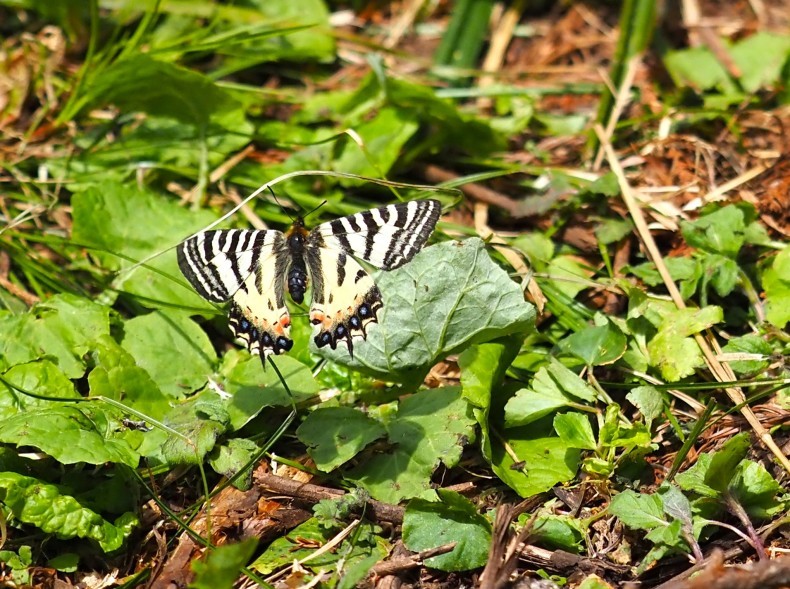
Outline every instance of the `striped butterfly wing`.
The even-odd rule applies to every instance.
[[[353,354],[352,336],[366,337],[366,326],[377,321],[377,312],[383,305],[382,296],[374,281],[354,257],[385,270],[395,269],[410,261],[423,246],[433,231],[441,213],[441,204],[435,200],[422,200],[385,206],[362,212],[319,225],[308,234],[305,252],[306,260],[313,286],[313,298],[309,319],[318,329],[314,339],[318,347],[329,345],[334,349],[339,341],[344,341]]]
[[[229,324],[235,336],[243,340],[252,353],[259,353],[264,358],[272,353],[279,354],[291,349],[293,343],[290,337],[290,318],[284,299],[286,274],[290,261],[284,235],[278,230],[214,230],[200,233],[181,243],[177,248],[179,268],[190,283],[203,298],[216,303],[232,302],[229,311]]]

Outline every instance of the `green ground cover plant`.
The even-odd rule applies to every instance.
[[[589,589],[638,581],[644,586],[682,587],[689,572],[715,576],[722,561],[755,562],[751,573],[790,569],[773,556],[787,550],[790,398],[787,393],[790,307],[790,221],[782,136],[765,120],[786,123],[790,31],[768,18],[757,31],[695,43],[679,38],[650,2],[541,6],[463,0],[401,13],[393,6],[313,0],[218,2],[0,1],[0,179],[0,584],[19,587],[91,582],[93,586],[287,587],[373,587],[396,578],[410,586],[499,588],[521,579]],[[289,303],[294,349],[263,361],[231,338],[225,308],[200,298],[178,269],[176,245],[205,228],[284,228],[306,211],[308,227],[384,204],[421,198],[439,199],[444,213],[429,245],[401,269],[373,273],[386,305],[354,351],[315,347],[306,304]],[[562,53],[534,70],[517,58],[560,51],[548,28],[569,36]],[[594,16],[607,33],[590,49],[576,36]],[[490,65],[503,42],[514,54]]]

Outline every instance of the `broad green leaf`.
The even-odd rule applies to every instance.
[[[464,398],[477,408],[483,408],[487,410],[490,404],[492,389],[501,383],[508,368],[518,354],[524,337],[517,335],[510,337],[472,346],[462,352],[459,357],[458,362],[461,372],[461,381]]]
[[[694,222],[681,221],[681,232],[690,246],[694,247],[713,254],[720,254],[731,258],[735,258],[743,245],[745,238],[744,234],[746,226],[743,211],[734,205],[729,205],[702,216]]]
[[[580,450],[570,447],[560,438],[552,434],[551,420],[545,419],[525,426],[501,429],[491,436],[487,447],[486,458],[491,462],[493,470],[498,477],[523,497],[529,497],[548,490],[558,483],[570,481],[574,476],[579,466]]]
[[[593,403],[597,400],[595,390],[574,372],[568,368],[555,358],[551,357],[547,368],[551,377],[564,392],[577,399],[589,403]]]
[[[81,404],[79,408],[71,404],[53,404],[54,406],[16,414],[0,421],[0,442],[22,446],[31,446],[39,449],[64,464],[85,463],[99,465],[108,462],[122,463],[135,468],[139,461],[139,455],[122,439],[114,437],[108,418],[95,404]]]
[[[228,478],[234,477],[260,450],[259,446],[251,440],[244,438],[232,438],[215,447],[210,454],[208,462],[214,471]],[[242,490],[249,489],[251,482],[252,471],[249,467],[243,476],[242,474],[233,485]]]
[[[374,118],[354,126],[354,130],[364,142],[361,146],[349,138],[345,138],[343,150],[333,163],[333,170],[364,176],[377,177],[387,173],[400,156],[403,145],[415,134],[419,127],[417,113],[390,107],[384,107],[377,112]]]
[[[456,492],[438,489],[439,501],[429,501],[421,499],[414,499],[409,502],[405,511],[403,523],[403,542],[410,551],[417,552],[433,548],[453,542],[458,543],[451,552],[425,560],[425,566],[444,571],[465,571],[483,566],[487,561],[492,535],[492,527],[488,519],[478,513],[474,504]]]
[[[558,345],[561,350],[582,360],[589,366],[598,366],[611,364],[620,358],[625,353],[627,342],[626,337],[614,323],[607,321],[602,325],[590,326],[561,340]]]
[[[131,57],[118,61],[103,71],[85,91],[93,98],[93,106],[115,105],[121,110],[129,113],[144,112],[150,115],[171,118],[198,126],[207,124],[214,113],[225,112],[240,107],[231,94],[217,85],[213,80],[197,72],[167,62],[159,61],[144,53],[136,53]]]
[[[122,346],[131,353],[137,364],[147,372],[163,393],[173,397],[179,398],[204,386],[208,376],[213,372],[216,356],[213,346],[205,333],[198,325],[182,312],[164,311],[155,311],[150,313],[136,317],[125,322]]]
[[[581,449],[596,450],[597,446],[594,433],[588,417],[581,413],[570,412],[562,414],[556,415],[553,422],[554,429],[561,439],[568,447]]]
[[[785,493],[785,488],[774,479],[771,475],[762,465],[750,460],[744,460],[739,463],[729,489],[732,494],[741,504],[750,516],[763,520],[784,513],[790,508],[790,498]]]
[[[661,496],[657,494],[640,494],[630,490],[626,490],[612,498],[608,511],[619,518],[622,523],[632,529],[649,530],[659,527],[664,527],[669,525],[664,516],[663,502]]]
[[[686,529],[690,532],[692,531],[692,510],[691,505],[687,497],[681,492],[677,486],[670,484],[664,484],[658,491],[662,499],[664,512],[673,519],[679,520]]]
[[[89,349],[89,344],[102,334],[109,334],[109,308],[95,303],[87,299],[69,294],[60,294],[38,304],[25,314],[21,315],[0,312],[0,369],[43,358],[54,361],[68,378],[78,378],[84,375],[86,366],[83,356]]]
[[[317,558],[315,552],[334,537],[341,528],[334,526],[327,526],[316,516],[297,526],[284,536],[278,537],[266,549],[249,567],[263,574],[268,574],[285,565],[290,565],[295,561],[311,557],[303,566],[318,571],[324,571],[331,567],[336,570],[337,563],[342,560],[346,566],[351,566],[357,562],[372,555],[377,555],[380,560],[387,556],[389,547],[383,540],[374,535],[375,525],[363,521],[355,530],[354,534],[335,550],[322,552]]]
[[[204,559],[193,561],[191,566],[196,575],[190,585],[190,589],[232,589],[237,578],[241,576],[242,570],[254,553],[258,543],[258,538],[248,538],[240,542],[218,546],[207,552]]]
[[[396,503],[405,498],[417,497],[431,490],[431,476],[440,463],[450,468],[456,465],[461,455],[463,444],[474,438],[474,421],[469,414],[469,406],[461,396],[459,387],[446,387],[419,392],[403,400],[396,415],[385,425],[391,448],[387,451],[379,451],[347,473],[346,477],[362,486],[376,499],[390,503]]]
[[[581,292],[589,287],[587,281],[592,274],[589,268],[581,264],[578,258],[567,255],[560,255],[551,259],[548,265],[549,280],[554,287],[561,293],[565,295],[570,299],[574,298]]]
[[[531,389],[521,389],[507,403],[505,407],[505,425],[511,427],[526,425],[554,412],[561,407],[571,406],[581,400],[591,403],[595,401],[595,392],[577,374],[567,368],[558,361],[552,357],[548,366],[541,368],[536,374],[531,384]]]
[[[14,366],[1,376],[4,382],[0,382],[0,420],[20,412],[30,411],[35,408],[51,406],[53,402],[38,399],[24,394],[14,389],[14,386],[38,395],[57,398],[80,398],[73,384],[57,366],[48,360],[41,360]]]
[[[726,492],[729,485],[735,475],[737,465],[745,458],[748,451],[751,446],[750,436],[748,432],[743,432],[734,436],[724,443],[720,449],[714,453],[711,461],[705,475],[705,483],[712,488],[721,493]]]
[[[696,342],[690,336],[714,325],[722,321],[723,317],[722,308],[714,306],[709,306],[699,309],[678,309],[665,316],[658,332],[648,344],[651,365],[658,367],[663,378],[668,381],[674,382],[692,374],[697,367],[703,365],[703,357]]]
[[[701,260],[701,265],[703,272],[703,285],[710,284],[719,296],[725,297],[731,293],[737,285],[739,280],[740,269],[738,264],[735,260],[721,255],[713,254],[707,254]]]
[[[652,422],[662,414],[664,407],[664,400],[660,391],[654,387],[648,385],[636,387],[629,392],[626,397],[631,403],[639,409],[643,416],[648,430],[651,429]]]
[[[531,329],[534,321],[534,308],[526,302],[519,286],[498,266],[490,259],[481,240],[474,238],[461,242],[446,242],[424,249],[408,264],[397,270],[378,274],[377,282],[383,294],[384,307],[380,313],[380,324],[370,326],[367,340],[355,347],[353,361],[346,350],[320,352],[331,359],[372,373],[388,380],[401,380],[413,383],[420,382],[429,369],[436,361],[476,343],[481,343],[515,333],[525,333]]]
[[[763,286],[766,298],[766,319],[781,330],[790,320],[790,247],[786,247],[774,257],[771,267],[763,272]]]
[[[360,411],[349,407],[328,407],[317,409],[307,416],[296,432],[298,437],[308,448],[308,452],[318,468],[325,472],[329,472],[351,459],[369,444],[385,435],[385,428],[380,424]]]
[[[47,484],[37,479],[10,472],[2,472],[0,476],[0,502],[10,511],[14,518],[22,522],[36,526],[43,531],[65,539],[76,537],[96,540],[103,551],[110,552],[118,549],[137,523],[136,517],[130,513],[120,516],[114,524],[105,520],[98,514],[81,506],[75,498],[62,493],[55,485]]]
[[[320,0],[253,0],[244,4],[224,5],[211,5],[212,12],[231,8],[235,11],[243,7],[249,9],[248,13],[241,12],[229,22],[239,22],[239,37],[246,42],[228,46],[227,37],[232,31],[225,28],[217,33],[220,53],[224,53],[222,65],[231,72],[252,68],[260,63],[279,60],[295,64],[317,60],[326,62],[335,58],[335,39],[329,21],[329,11],[326,4]],[[271,27],[275,33],[280,28],[283,32],[275,36],[267,34],[250,37],[249,25]],[[303,29],[290,30],[299,27]]]
[[[269,366],[264,370],[259,356],[250,356],[246,351],[232,351],[224,355],[218,381],[219,387],[231,395],[226,402],[226,409],[230,417],[231,430],[237,431],[251,420],[265,407],[290,407],[292,402],[277,373]],[[317,394],[320,388],[309,367],[288,355],[278,357],[274,360],[293,397],[293,402],[298,403]]]
[[[563,515],[556,515],[549,513],[539,513],[534,522],[530,535],[534,543],[554,549],[560,549],[579,554],[584,548],[584,541],[586,533],[585,526],[579,518]],[[519,517],[519,522],[525,524],[528,518]]]
[[[732,360],[728,362],[731,368],[738,374],[757,374],[768,367],[770,364],[770,357],[774,350],[771,345],[763,337],[753,334],[747,334],[747,335],[731,338],[721,350],[726,354],[740,354],[758,356],[754,359]]]
[[[91,355],[94,367],[87,377],[91,395],[102,396],[119,401],[153,419],[161,419],[170,409],[170,398],[163,394],[151,378],[147,371],[137,365],[134,358],[109,336],[103,336],[94,343]]]
[[[61,572],[72,573],[76,572],[78,570],[79,562],[79,555],[74,553],[65,552],[55,557],[48,560],[45,566],[52,568]]]
[[[705,497],[712,498],[720,498],[720,493],[708,485],[705,481],[706,474],[710,466],[713,455],[705,453],[698,455],[696,463],[685,471],[676,475],[675,480],[681,489],[694,492]]]
[[[107,270],[122,270],[113,282],[113,287],[140,297],[140,303],[154,308],[160,304],[181,305],[215,313],[214,307],[200,297],[185,280],[178,269],[175,249],[164,251],[216,219],[208,210],[189,211],[172,200],[125,185],[108,182],[76,193],[72,198],[74,224],[72,238],[75,243],[91,247],[90,252]],[[125,271],[134,263],[161,251],[159,256],[148,262],[146,267],[139,267],[129,272]]]
[[[176,406],[164,420],[166,425],[182,435],[178,436],[170,434],[162,447],[162,455],[169,464],[197,464],[201,462],[206,454],[213,449],[219,435],[227,431],[230,418],[221,401],[214,399],[204,399],[197,395],[187,403]]]

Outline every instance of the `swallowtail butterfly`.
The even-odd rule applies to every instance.
[[[382,270],[392,270],[410,261],[426,242],[440,217],[441,205],[435,200],[421,200],[384,206],[320,224],[308,233],[301,218],[297,218],[287,232],[272,230],[209,230],[189,238],[178,246],[178,264],[185,277],[203,298],[218,303],[230,302],[229,323],[234,335],[244,341],[251,352],[260,354],[264,361],[269,354],[280,354],[291,349],[290,318],[284,297],[286,287],[294,302],[303,303],[309,279],[312,283],[312,302],[309,317],[312,324],[318,328],[313,339],[318,347],[329,345],[334,349],[342,341],[353,355],[352,336],[366,337],[366,326],[377,321],[377,314],[383,305],[381,293],[371,277],[354,258],[358,258]]]

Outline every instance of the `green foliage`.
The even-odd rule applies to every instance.
[[[474,439],[473,423],[467,404],[455,386],[418,392],[400,402],[398,410],[385,421],[378,422],[352,409],[327,407],[316,409],[296,432],[300,439],[307,446],[319,469],[328,470],[343,464],[359,453],[367,444],[379,438],[384,438],[385,448],[369,454],[355,466],[344,472],[345,477],[359,484],[375,498],[385,502],[396,503],[403,499],[430,494],[431,484],[430,477],[441,462],[448,468],[455,466],[460,458],[463,443]]]
[[[61,538],[87,538],[96,541],[103,551],[110,552],[118,549],[137,523],[136,517],[131,513],[123,514],[112,523],[105,520],[98,514],[82,506],[75,498],[61,492],[56,486],[47,484],[37,479],[10,472],[1,472],[0,477],[0,508],[21,523],[35,525],[45,532],[54,534]]]
[[[411,551],[418,552],[455,542],[456,546],[451,552],[425,560],[427,566],[445,571],[458,571],[474,569],[483,566],[487,561],[491,541],[492,529],[491,523],[483,516],[478,513],[475,505],[454,491],[438,490],[438,501],[429,501],[422,499],[414,499],[409,502],[405,512],[403,526],[403,542]]]
[[[257,538],[250,538],[239,543],[220,546],[210,551],[204,559],[192,562],[192,568],[195,573],[195,579],[189,584],[192,589],[231,589],[240,573],[240,568],[244,566],[252,556],[258,543]]]
[[[379,274],[376,280],[386,302],[379,318],[379,325],[372,327],[364,346],[355,351],[353,359],[343,350],[321,352],[329,358],[389,380],[396,379],[412,383],[419,382],[435,362],[472,344],[488,341],[510,334],[528,332],[534,323],[534,308],[524,301],[521,290],[500,267],[493,263],[480,240],[471,239],[461,242],[446,242],[421,251],[410,263],[397,271]]]
[[[789,507],[787,492],[765,467],[746,458],[751,439],[739,434],[649,495],[655,481],[645,464],[683,446],[676,462],[680,465],[713,412],[731,410],[709,394],[710,377],[694,336],[715,337],[752,400],[785,379],[790,315],[790,253],[766,220],[771,208],[731,200],[677,213],[679,202],[650,202],[663,225],[661,255],[688,308],[679,310],[666,295],[663,278],[634,243],[634,225],[620,206],[618,176],[592,163],[592,152],[547,148],[558,140],[583,141],[591,122],[584,110],[546,109],[545,93],[576,102],[602,91],[597,122],[608,126],[615,97],[596,85],[508,84],[461,87],[478,69],[493,4],[487,0],[460,2],[447,22],[434,66],[403,69],[403,49],[384,51],[361,30],[339,33],[331,28],[348,13],[320,0],[262,0],[101,4],[3,1],[9,48],[0,68],[13,85],[2,107],[5,188],[0,243],[0,526],[9,532],[11,549],[0,551],[4,580],[29,585],[33,566],[73,572],[101,551],[119,551],[137,520],[130,514],[151,498],[142,479],[165,504],[186,506],[227,476],[241,489],[250,488],[254,460],[266,451],[287,463],[308,452],[323,483],[348,487],[345,497],[316,505],[313,518],[265,547],[252,568],[267,574],[310,555],[366,511],[370,499],[407,504],[402,540],[413,551],[457,541],[456,549],[425,564],[455,582],[486,564],[492,525],[473,502],[440,487],[474,472],[482,494],[529,497],[587,478],[601,492],[577,511],[549,499],[530,531],[538,544],[581,554],[601,538],[594,525],[610,496],[609,512],[642,535],[650,548],[638,572],[667,554],[693,552],[730,515],[755,539],[752,522],[783,517]],[[291,305],[295,348],[269,365],[231,344],[224,310],[201,299],[178,272],[174,245],[227,213],[232,201],[284,173],[317,170],[435,183],[447,168],[448,185],[488,186],[499,193],[487,220],[505,243],[494,248],[475,237],[464,206],[442,193],[446,214],[431,245],[403,268],[376,276],[386,303],[366,342],[315,353],[306,305]],[[732,134],[741,150],[708,150],[706,168],[719,175],[750,160],[757,127],[741,127],[753,107],[787,102],[789,37],[759,32],[725,45],[737,68],[732,70],[706,47],[664,52],[664,63],[679,91],[620,113],[611,140],[619,149],[680,132],[705,146]],[[248,219],[281,230],[293,209],[310,210],[309,225],[418,193],[343,177],[304,175],[276,185],[276,203],[267,193],[221,225],[246,228]],[[284,583],[319,583],[343,589],[363,584],[374,564],[390,554],[390,535],[363,519],[338,546],[303,564],[304,576]],[[646,50],[655,22],[655,2],[622,2],[620,38],[609,77],[622,86],[630,57]],[[231,587],[257,548],[249,542],[221,547],[194,564],[195,587]],[[632,161],[651,183],[651,166],[667,164],[667,184],[689,182],[667,158]],[[526,287],[542,289],[546,299],[537,330]],[[417,14],[413,33],[417,39],[436,24]],[[682,403],[708,407],[695,424]],[[60,48],[50,27],[62,26],[68,44]],[[529,272],[513,266],[513,252],[526,256]],[[355,47],[336,54],[337,34]],[[353,55],[355,75],[340,70]],[[672,102],[671,117],[653,106]],[[355,23],[373,21],[367,8]],[[602,586],[590,577],[581,586]]]
[[[269,574],[276,569],[313,555],[316,548],[331,540],[340,529],[333,527],[324,527],[320,519],[315,517],[294,528],[285,535],[273,541],[249,567],[263,574]],[[337,573],[342,574],[373,555],[380,560],[386,556],[389,546],[387,542],[375,534],[379,531],[369,523],[360,523],[350,541],[348,537],[334,551],[325,551],[321,556],[312,558],[303,566],[313,571],[325,570],[329,567],[336,568],[341,562],[345,568]]]
[[[790,38],[766,32],[760,32],[749,36],[727,48],[727,53],[742,74],[741,78],[736,82],[708,46],[669,52],[664,58],[664,62],[677,87],[691,87],[701,93],[711,93],[706,99],[708,106],[724,106],[737,103],[746,98],[747,94],[755,92],[762,87],[777,85],[783,81],[782,75],[783,67],[790,53]]]

